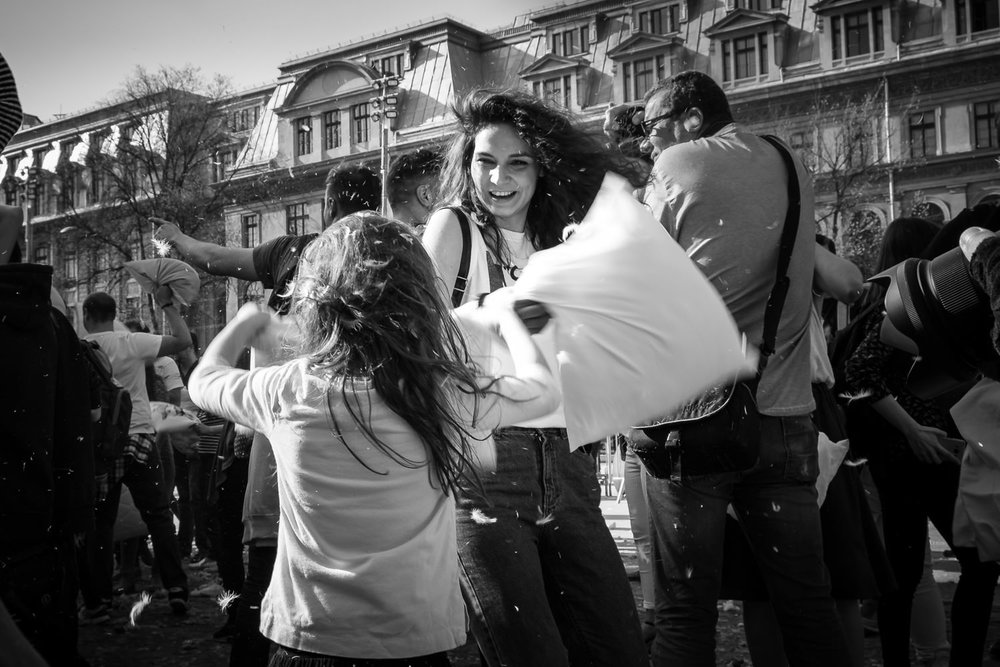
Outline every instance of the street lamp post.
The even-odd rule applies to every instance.
[[[387,182],[389,123],[398,116],[397,108],[398,100],[398,95],[395,91],[401,81],[392,73],[384,73],[381,77],[372,81],[372,87],[379,94],[369,100],[373,110],[371,118],[380,125],[380,170],[381,192],[381,213],[386,216],[388,209],[388,186]]]

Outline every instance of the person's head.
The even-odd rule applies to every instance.
[[[939,226],[925,219],[912,217],[901,217],[892,221],[885,230],[880,248],[877,267],[879,273],[907,259],[919,257],[940,230]]]
[[[451,378],[470,388],[476,382],[462,338],[451,316],[433,264],[414,230],[405,224],[373,214],[351,214],[329,227],[306,248],[300,261],[292,293],[292,312],[300,333],[299,352],[317,372],[344,380],[340,390],[346,399],[349,386],[357,390],[367,380],[391,410],[406,420],[419,434],[433,457],[436,475],[446,489],[467,473],[468,444],[465,432],[452,413],[442,380]],[[356,423],[378,447],[400,462],[398,456],[370,430],[364,410],[345,399]],[[337,383],[331,381],[331,392]]]
[[[84,300],[83,307],[84,327],[86,331],[93,333],[99,331],[111,331],[117,311],[115,299],[108,294],[103,292],[96,292],[91,294]]]
[[[392,217],[415,227],[423,225],[431,212],[434,204],[434,195],[441,167],[442,157],[438,151],[424,148],[400,156],[393,160],[387,174],[387,186],[388,200],[392,210]]]
[[[876,273],[880,273],[908,259],[919,257],[935,237],[940,229],[937,225],[925,219],[912,217],[901,217],[892,221],[887,227],[883,235],[876,267]],[[876,302],[881,302],[885,295],[885,287],[871,282],[872,287],[868,289],[861,305],[866,307]]]
[[[483,89],[471,92],[456,104],[454,111],[457,121],[454,139],[445,157],[439,200],[458,203],[476,212],[488,228],[495,230],[497,225],[516,231],[524,231],[536,248],[550,248],[560,241],[563,228],[569,223],[580,222],[592,203],[607,171],[614,170],[629,178],[637,188],[643,181],[622,155],[607,151],[598,137],[582,130],[567,113],[524,91],[499,91]]]
[[[355,165],[331,169],[327,176],[325,183],[324,208],[324,225],[328,225],[351,213],[368,210],[378,210],[381,196],[381,184],[378,174],[365,166]]]
[[[732,116],[727,98],[720,86],[708,75],[698,71],[688,70],[657,82],[644,98],[643,128],[647,138],[643,145],[654,160],[662,151],[671,146],[714,134],[722,127],[733,122]]]

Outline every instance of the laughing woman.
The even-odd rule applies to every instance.
[[[495,471],[482,474],[482,488],[464,487],[459,497],[458,539],[462,584],[474,634],[488,666],[648,665],[635,606],[621,560],[599,509],[600,492],[594,457],[587,446],[570,452],[564,428],[508,428],[495,431],[498,459]],[[431,216],[422,239],[456,305],[515,282],[532,253],[559,244],[565,225],[581,221],[594,200],[606,172],[615,171],[628,176],[637,187],[641,181],[619,154],[606,151],[596,137],[584,133],[566,114],[523,92],[473,91],[455,109],[459,127],[442,171],[442,201],[453,204]]]

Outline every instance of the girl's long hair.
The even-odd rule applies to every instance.
[[[396,452],[371,428],[369,407],[360,400],[358,390],[369,386],[414,429],[424,443],[441,488],[449,494],[462,479],[473,479],[467,430],[456,417],[450,392],[457,389],[478,396],[477,378],[462,337],[439,288],[434,267],[415,234],[406,225],[371,213],[349,215],[331,226],[307,247],[300,262],[292,294],[292,311],[300,330],[299,354],[309,360],[312,371],[329,377],[328,399],[333,432],[346,445],[332,411],[332,394],[339,386],[340,397],[357,425],[373,444],[400,465],[417,469],[427,462],[411,460]],[[351,451],[362,465],[376,471]]]
[[[877,271],[882,272],[908,259],[920,257],[924,251],[940,230],[939,226],[925,219],[912,217],[901,217],[893,220],[887,227],[884,233],[877,262]],[[885,288],[878,285],[872,284],[867,293],[863,303],[865,307],[873,303],[880,303],[885,297]]]
[[[581,222],[594,200],[607,171],[613,171],[625,176],[635,188],[644,185],[643,171],[617,150],[609,150],[597,135],[583,130],[569,114],[524,91],[479,89],[465,96],[452,108],[457,120],[454,138],[445,156],[438,196],[441,203],[459,202],[463,207],[476,213],[485,226],[488,241],[496,252],[501,244],[498,228],[493,217],[476,194],[471,175],[471,165],[476,135],[486,126],[504,124],[511,126],[522,140],[528,144],[539,167],[536,189],[528,208],[525,232],[536,249],[546,249],[559,244],[565,225]]]

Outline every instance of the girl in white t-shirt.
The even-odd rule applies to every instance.
[[[482,378],[473,367],[430,260],[415,234],[402,224],[370,214],[350,216],[331,226],[305,250],[292,291],[292,317],[296,327],[296,358],[282,365],[245,371],[232,367],[241,349],[267,338],[272,316],[251,306],[244,307],[209,347],[190,380],[191,397],[201,408],[263,433],[271,440],[276,460],[281,512],[276,565],[262,607],[261,632],[280,646],[271,666],[311,658],[310,665],[336,665],[341,657],[367,665],[448,665],[446,652],[465,643],[465,620],[456,555],[454,489],[475,479],[474,462],[492,459],[486,436],[496,427],[548,414],[560,401],[552,376],[519,319],[509,308],[488,305],[471,313],[479,322],[499,329],[515,360],[515,376]]]

